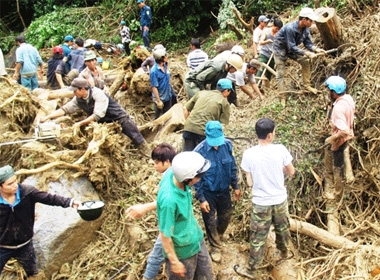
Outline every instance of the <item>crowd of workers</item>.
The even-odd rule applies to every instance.
[[[75,129],[93,122],[118,122],[122,128],[122,132],[129,137],[141,153],[153,160],[155,169],[162,174],[157,200],[149,203],[133,205],[124,212],[128,218],[138,219],[148,212],[156,210],[158,218],[159,234],[147,262],[144,279],[155,279],[162,264],[166,263],[168,279],[214,279],[212,261],[219,263],[223,257],[221,249],[232,214],[232,203],[239,200],[242,194],[238,182],[238,168],[233,152],[233,145],[224,135],[223,126],[229,123],[231,104],[237,105],[236,85],[252,99],[256,96],[264,98],[258,83],[262,81],[268,85],[272,75],[263,64],[275,69],[280,91],[286,90],[284,77],[286,61],[289,57],[301,64],[303,84],[308,92],[318,93],[310,84],[310,59],[325,51],[312,43],[309,28],[318,17],[311,8],[302,8],[297,20],[284,25],[280,19],[274,19],[272,26],[268,27],[269,18],[263,15],[258,18],[258,26],[254,31],[252,44],[254,59],[244,62],[245,50],[237,45],[211,59],[200,47],[200,41],[196,37],[191,40],[191,50],[186,61],[189,68],[184,81],[188,100],[183,106],[185,121],[183,132],[183,149],[178,154],[170,144],[162,143],[151,149],[128,114],[115,100],[108,96],[102,69],[98,66],[95,52],[84,48],[84,40],[67,35],[62,46],[53,47],[53,56],[48,62],[47,82],[51,89],[65,88],[74,93],[74,98],[59,109],[42,118],[42,122],[82,110],[87,114],[87,118],[74,124]],[[293,178],[295,172],[292,155],[283,144],[274,144],[276,127],[274,121],[268,118],[260,118],[254,126],[259,143],[244,152],[240,166],[245,175],[247,185],[252,188],[252,203],[249,266],[234,265],[234,269],[239,275],[253,279],[263,279],[262,263],[266,240],[271,224],[275,227],[277,247],[283,259],[291,258],[287,195],[285,177]],[[30,279],[38,273],[32,239],[33,233],[34,203],[38,202],[65,207],[72,206],[77,207],[79,203],[67,198],[57,197],[17,183],[13,168],[5,165],[0,171],[0,272],[10,257],[16,258],[24,268]],[[346,80],[338,76],[330,76],[324,84],[334,105],[330,121],[332,135],[326,139],[327,147],[325,151],[325,189],[327,198],[338,201],[342,196],[344,189],[343,158],[344,150],[348,148],[347,141],[353,138],[353,121],[355,105],[351,96],[346,93]],[[141,65],[144,71],[149,74],[156,118],[168,111],[178,100],[171,84],[166,47],[160,44],[151,49],[149,36],[152,14],[150,7],[146,5],[144,0],[136,0],[141,10],[140,17],[141,29],[144,46],[153,53]],[[24,36],[18,36],[14,78],[31,91],[38,86],[38,75],[43,75],[42,60],[36,49],[25,41]],[[194,187],[201,211],[208,244],[206,245],[202,229],[194,217],[191,187]],[[120,33],[126,54],[130,54],[130,31],[125,21],[120,21]],[[13,224],[9,218],[25,213],[31,216],[26,223]],[[26,229],[23,235],[16,234],[16,227]],[[246,80],[251,85],[252,93],[246,85]],[[298,47],[302,42],[307,50]]]

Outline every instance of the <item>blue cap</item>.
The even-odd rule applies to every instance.
[[[206,142],[211,146],[220,146],[224,144],[225,142],[225,138],[224,136],[222,124],[218,121],[208,121],[206,125],[205,131],[206,137]]]
[[[233,91],[233,88],[232,81],[228,79],[224,78],[222,79],[220,79],[217,83],[217,84],[216,88],[221,91],[226,90],[224,89],[229,89]]]
[[[120,25],[126,25],[126,23],[123,19],[120,23]]]
[[[137,3],[141,3],[145,1],[144,0],[137,0]]]
[[[342,77],[336,76],[331,76],[325,81],[325,85],[331,90],[333,90],[339,95],[345,92],[346,88],[346,81]]]
[[[14,169],[9,165],[5,166],[0,168],[0,181],[1,185],[3,183],[14,175]]]
[[[69,35],[68,35],[66,36],[65,36],[64,40],[65,42],[72,41],[73,43],[74,39],[73,36]]]

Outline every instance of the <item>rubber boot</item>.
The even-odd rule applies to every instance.
[[[353,182],[355,178],[352,170],[352,166],[350,156],[349,147],[350,147],[348,144],[344,150],[344,157],[345,177],[346,183],[351,183]]]
[[[314,94],[318,94],[318,90],[317,89],[312,87],[311,84],[311,69],[310,61],[308,58],[304,57],[301,58],[296,61],[299,62],[301,64],[302,70],[302,77],[305,90]]]
[[[324,176],[324,191],[323,196],[327,199],[332,200],[335,198],[334,193],[334,184],[333,163],[333,152],[331,151],[329,146],[324,149],[324,165],[325,169]]]
[[[340,166],[342,167],[333,167],[334,181],[334,194],[336,199],[339,200],[340,200],[343,195],[343,193],[345,185],[344,170],[344,166]]]
[[[286,90],[285,86],[284,75],[285,77],[286,61],[284,60],[279,59],[275,56],[274,56],[276,67],[276,78],[278,81],[278,86],[279,84],[278,90],[281,92]]]
[[[138,146],[138,151],[144,156],[148,158],[152,157],[151,156],[151,150],[147,142],[145,140],[143,143]]]

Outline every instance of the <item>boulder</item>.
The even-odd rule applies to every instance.
[[[44,271],[49,280],[54,272],[58,271],[63,264],[71,261],[80,254],[83,249],[96,237],[96,232],[100,227],[102,223],[102,216],[96,220],[90,222],[82,220],[77,212],[74,208],[65,208],[46,205],[37,202],[36,207],[36,214],[34,230],[35,234],[33,240],[37,255],[39,268]],[[67,174],[61,175],[56,181],[48,182],[46,191],[67,197],[72,197],[77,201],[99,200],[99,196],[89,181],[86,177],[81,177],[73,179],[69,178]],[[40,179],[39,176],[29,176],[22,183],[37,186]]]

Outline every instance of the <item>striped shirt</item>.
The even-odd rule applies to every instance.
[[[200,64],[208,60],[208,56],[205,52],[200,49],[196,49],[189,53],[189,54],[187,58],[187,65],[193,70]]]

